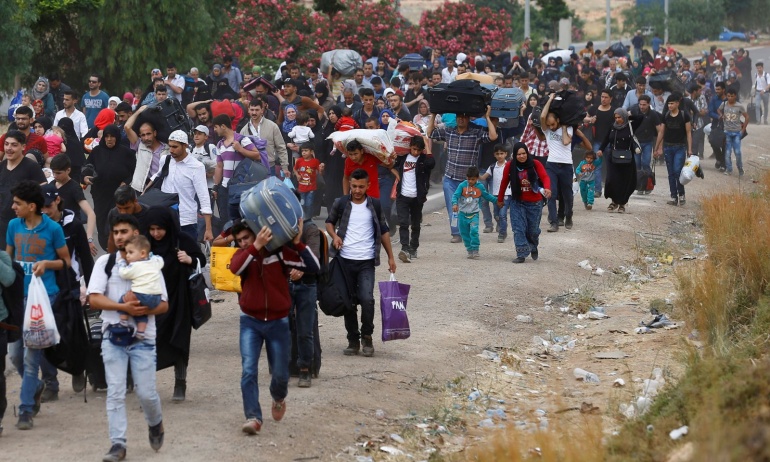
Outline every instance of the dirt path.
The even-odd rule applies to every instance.
[[[758,170],[748,165],[746,178],[717,176],[712,161],[705,162],[706,181],[696,180],[687,187],[688,206],[677,208],[664,205],[668,195],[665,168],[657,168],[658,187],[651,196],[632,196],[626,215],[605,213],[608,200],[600,199],[591,213],[576,206],[574,229],[542,234],[540,261],[514,265],[512,240],[497,245],[495,234],[482,234],[481,260],[467,260],[462,244],[449,244],[445,213],[426,215],[419,260],[398,266],[398,280],[413,285],[408,308],[413,335],[408,341],[375,342],[376,355],[372,358],[342,356],[346,333],[341,319],[321,316],[322,370],[310,389],[299,389],[292,378],[285,420],[276,424],[267,416],[261,435],[250,438],[239,432],[243,417],[239,384],[238,311],[233,294],[224,294],[225,302],[216,304],[214,318],[193,336],[186,403],[172,404],[173,372],[169,369],[158,374],[167,438],[161,453],[153,454],[147,443],[146,425],[134,395],[128,397],[129,423],[128,457],[132,460],[276,460],[353,460],[365,450],[355,442],[380,438],[394,432],[408,433],[410,417],[435,416],[465,395],[447,393],[448,384],[464,382],[486,386],[498,396],[509,396],[505,404],[510,417],[522,415],[526,425],[538,421],[529,411],[540,408],[548,412],[590,401],[602,411],[630,397],[612,392],[613,373],[630,381],[649,374],[654,364],[676,372],[673,347],[686,329],[636,336],[633,331],[640,319],[649,319],[646,309],[651,299],[664,298],[673,290],[672,266],[650,261],[657,278],[644,285],[607,273],[600,278],[576,264],[585,259],[606,270],[627,266],[641,254],[674,248],[676,259],[699,240],[696,229],[690,223],[696,216],[698,198],[715,190],[746,185]],[[2,450],[4,460],[98,460],[109,447],[103,392],[88,394],[88,403],[71,391],[67,374],[61,374],[60,401],[44,405],[32,431],[22,432],[14,428],[13,406],[18,404],[19,377],[10,373],[8,387],[9,408],[4,423]],[[572,303],[595,296],[612,319],[585,322],[560,311],[560,298],[545,309],[545,299],[577,289],[583,292]],[[546,337],[546,331],[578,340],[574,350],[550,356],[533,356],[532,336]],[[770,159],[760,147],[770,144],[770,128],[754,126],[744,144],[744,159],[768,167]],[[498,364],[476,357],[484,348],[512,348],[522,361],[510,369],[522,371],[524,377],[506,376]],[[599,385],[576,383],[572,376],[573,367],[583,367],[601,376]],[[269,414],[268,376],[263,355],[260,374],[261,402]],[[595,352],[620,349],[630,357],[620,360],[597,360]],[[481,409],[460,416],[470,428],[486,417]],[[667,244],[651,244],[637,238],[636,232],[662,235]],[[444,443],[463,443],[463,436],[455,431]],[[531,316],[532,323],[517,322],[516,315]],[[377,269],[377,280],[386,280],[386,268]],[[376,313],[375,334],[379,335],[381,324]],[[377,409],[385,411],[384,420],[374,416]],[[508,381],[490,380],[499,373]],[[609,330],[623,330],[629,334],[610,334]]]

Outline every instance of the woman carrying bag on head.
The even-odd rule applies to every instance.
[[[148,210],[146,218],[149,230],[146,236],[150,240],[152,253],[165,259],[162,271],[168,292],[169,306],[167,313],[156,317],[157,331],[157,371],[174,365],[175,381],[173,401],[184,401],[186,390],[186,375],[189,358],[192,323],[192,301],[188,287],[188,278],[198,267],[206,265],[206,259],[195,240],[180,231],[178,218],[174,216],[170,209],[162,207],[152,207]]]
[[[619,108],[614,111],[614,121],[613,125],[596,153],[598,157],[602,157],[607,169],[607,174],[604,192],[604,196],[612,201],[607,210],[611,212],[616,210],[620,213],[624,213],[627,202],[636,189],[637,179],[636,165],[634,158],[636,150],[640,148],[633,135],[633,130],[639,126],[643,119],[634,117],[631,121],[628,113],[625,109]],[[606,155],[602,154],[606,151]]]

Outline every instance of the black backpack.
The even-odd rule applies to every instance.
[[[21,330],[23,323],[25,309],[24,302],[24,280],[25,276],[24,271],[20,264],[16,261],[12,261],[12,267],[15,273],[15,278],[13,283],[9,286],[2,289],[2,298],[4,303],[8,310],[9,315],[3,322],[20,328],[16,331],[8,331],[8,342],[10,343],[21,339]]]
[[[71,282],[74,278],[74,271],[70,268],[66,268],[64,272],[73,274],[65,274],[56,279],[63,283],[53,308],[54,316],[61,339],[57,345],[44,350],[45,358],[58,369],[74,375],[82,375],[87,366],[87,360],[90,349],[90,340],[89,333],[86,323],[85,314],[79,299],[79,287],[73,287]]]

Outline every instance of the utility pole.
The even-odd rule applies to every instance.
[[[606,40],[605,49],[610,47],[611,37],[611,13],[610,0],[606,0]]]
[[[665,26],[664,37],[664,44],[668,43],[669,41],[668,17],[669,13],[669,0],[664,0],[664,22]]]
[[[527,37],[531,37],[530,32],[530,0],[525,0],[524,24],[524,34],[525,38]]]

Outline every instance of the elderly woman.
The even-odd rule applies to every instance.
[[[644,117],[635,118],[630,122],[628,113],[625,109],[619,108],[614,111],[614,124],[606,136],[596,154],[604,159],[607,174],[604,192],[605,198],[610,198],[611,202],[607,211],[612,212],[616,210],[620,213],[624,213],[628,201],[636,188],[637,177],[636,164],[632,156],[636,155],[635,151],[638,147],[633,139],[633,129],[632,124],[638,128]],[[631,161],[622,161],[612,154],[619,151],[630,151]]]

